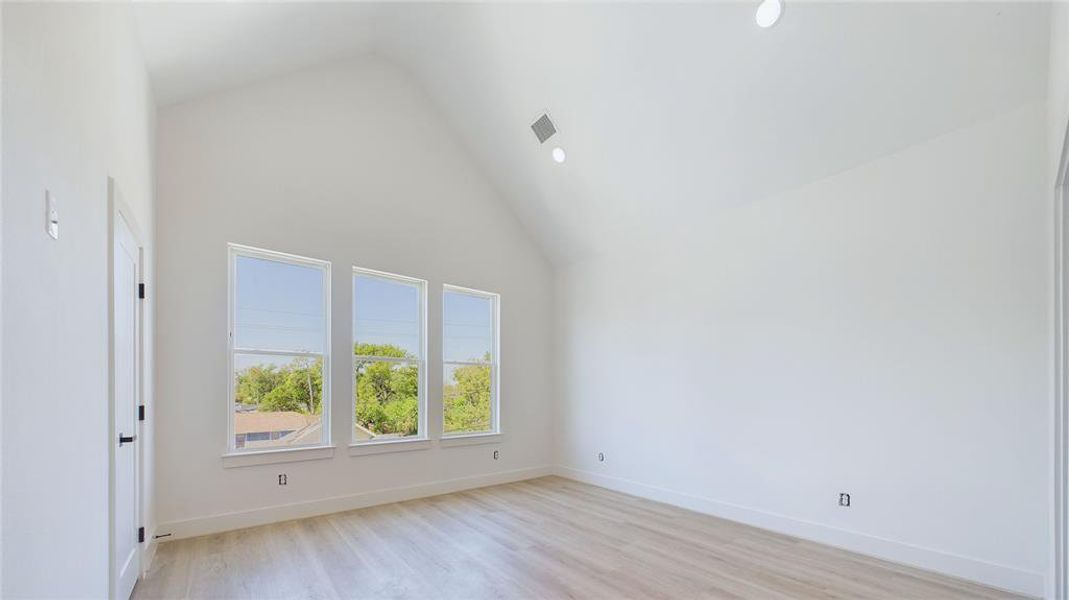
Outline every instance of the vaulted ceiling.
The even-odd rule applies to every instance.
[[[464,144],[552,261],[563,263],[637,244],[683,220],[715,219],[717,211],[823,178],[996,114],[1045,97],[1049,6],[1038,3],[789,3],[779,24],[764,31],[753,20],[756,1],[706,4],[631,3],[609,4],[311,4],[307,3],[137,4],[135,15],[158,102],[163,106],[338,57],[373,52],[396,62],[420,81]],[[528,126],[546,110],[560,129],[553,141],[541,147]],[[567,150],[568,162],[558,165],[550,159],[549,148],[557,143]]]

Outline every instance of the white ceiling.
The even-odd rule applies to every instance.
[[[816,180],[1045,96],[1049,6],[1030,3],[789,3],[779,24],[766,31],[753,24],[756,1],[708,4],[275,4],[137,4],[135,13],[157,99],[162,106],[340,56],[374,52],[401,64],[421,82],[468,148],[552,261],[565,262],[639,243],[679,222],[716,218],[716,211]],[[557,166],[527,128],[543,109],[548,111],[561,131],[552,141],[567,148],[568,162]]]
[[[292,2],[240,2],[172,3],[135,3],[134,14],[158,105],[164,106],[223,89],[319,63],[332,58],[370,51],[372,46],[372,30],[381,5],[371,4],[316,4]]]

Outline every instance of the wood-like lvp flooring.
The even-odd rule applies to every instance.
[[[135,589],[134,598],[411,598],[415,599],[546,598],[880,598],[909,599],[1015,597],[997,590],[556,477],[538,479],[161,544],[152,571]]]

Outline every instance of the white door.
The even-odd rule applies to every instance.
[[[126,600],[130,597],[140,571],[138,531],[138,456],[139,452],[137,408],[139,400],[139,275],[140,251],[137,241],[126,222],[119,213],[115,214],[113,265],[113,395],[114,409],[113,488],[112,577],[114,598]]]

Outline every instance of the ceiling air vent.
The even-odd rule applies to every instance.
[[[543,143],[553,136],[556,132],[556,128],[546,113],[544,114],[534,122],[531,126],[540,143]]]

